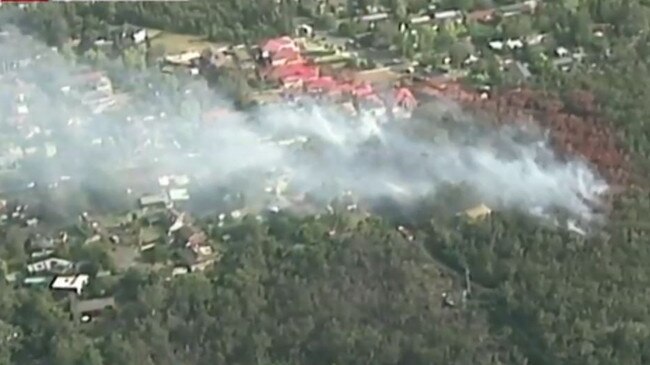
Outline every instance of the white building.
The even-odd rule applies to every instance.
[[[68,276],[56,276],[50,286],[54,290],[72,291],[79,295],[80,295],[84,287],[88,285],[89,281],[89,276],[84,274],[78,274],[80,275]]]
[[[170,189],[169,192],[170,199],[173,201],[185,201],[189,200],[190,197],[187,189],[182,188],[179,188],[175,189]]]
[[[73,268],[74,264],[70,261],[63,259],[53,257],[47,259],[35,262],[31,264],[27,265],[27,270],[30,274],[34,274],[44,272],[64,272]]]
[[[134,43],[138,44],[144,42],[147,38],[147,33],[146,29],[140,29],[136,31],[135,31],[132,36]]]

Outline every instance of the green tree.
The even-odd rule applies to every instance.
[[[514,39],[519,38],[525,37],[533,33],[532,21],[529,16],[510,17],[503,25],[503,32],[505,37]]]
[[[70,32],[68,24],[66,20],[60,12],[54,11],[52,15],[49,26],[49,31],[47,34],[47,40],[48,44],[56,47],[60,47],[68,41],[70,36]]]
[[[123,63],[126,68],[137,70],[144,70],[146,67],[146,57],[144,52],[140,48],[136,47],[131,47],[123,50],[122,59]]]
[[[450,59],[452,64],[456,67],[460,67],[465,60],[470,56],[471,52],[469,45],[464,42],[456,42],[450,47],[449,54]]]

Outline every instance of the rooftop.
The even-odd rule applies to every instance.
[[[76,302],[73,307],[73,310],[77,313],[93,312],[102,310],[108,308],[115,307],[115,301],[114,297],[108,297],[104,298],[98,298],[86,300],[81,300]]]
[[[74,290],[78,294],[80,294],[83,288],[88,284],[89,280],[89,276],[84,274],[81,274],[73,276],[59,276],[55,277],[51,284],[51,288],[57,290]]]

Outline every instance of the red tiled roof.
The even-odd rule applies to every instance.
[[[317,78],[321,72],[317,66],[306,65],[304,64],[291,64],[289,65],[285,65],[274,68],[270,71],[268,76],[275,79],[284,79],[290,77],[298,77],[302,79],[306,79]]]
[[[308,90],[312,91],[315,89],[319,89],[329,91],[337,87],[337,81],[331,77],[327,76],[325,77],[320,77],[316,79],[310,80],[307,85]]]
[[[365,83],[359,86],[355,87],[353,91],[352,91],[355,96],[359,97],[363,97],[368,96],[372,94],[374,94],[374,90],[372,86],[372,85]]]
[[[285,37],[280,37],[267,40],[261,47],[262,50],[270,53],[271,54],[276,53],[283,49],[292,49],[298,52],[299,48],[293,39],[287,36],[283,36]]]
[[[300,52],[297,50],[290,48],[283,48],[275,52],[271,53],[271,58],[272,60],[293,59],[300,59],[301,57]]]
[[[411,109],[417,107],[417,101],[410,89],[406,88],[400,88],[395,91],[395,104],[403,107]]]

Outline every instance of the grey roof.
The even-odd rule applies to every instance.
[[[140,204],[144,206],[151,205],[161,204],[165,204],[169,202],[169,197],[164,193],[159,193],[161,194],[141,196],[140,200]]]
[[[568,56],[564,57],[563,57],[555,59],[552,62],[553,65],[557,67],[559,66],[563,66],[568,65],[574,62],[574,60],[572,57]]]
[[[115,308],[115,301],[114,297],[107,297],[105,298],[98,298],[86,300],[81,300],[77,302],[74,306],[74,311],[78,313],[83,313],[97,311],[109,308]]]

